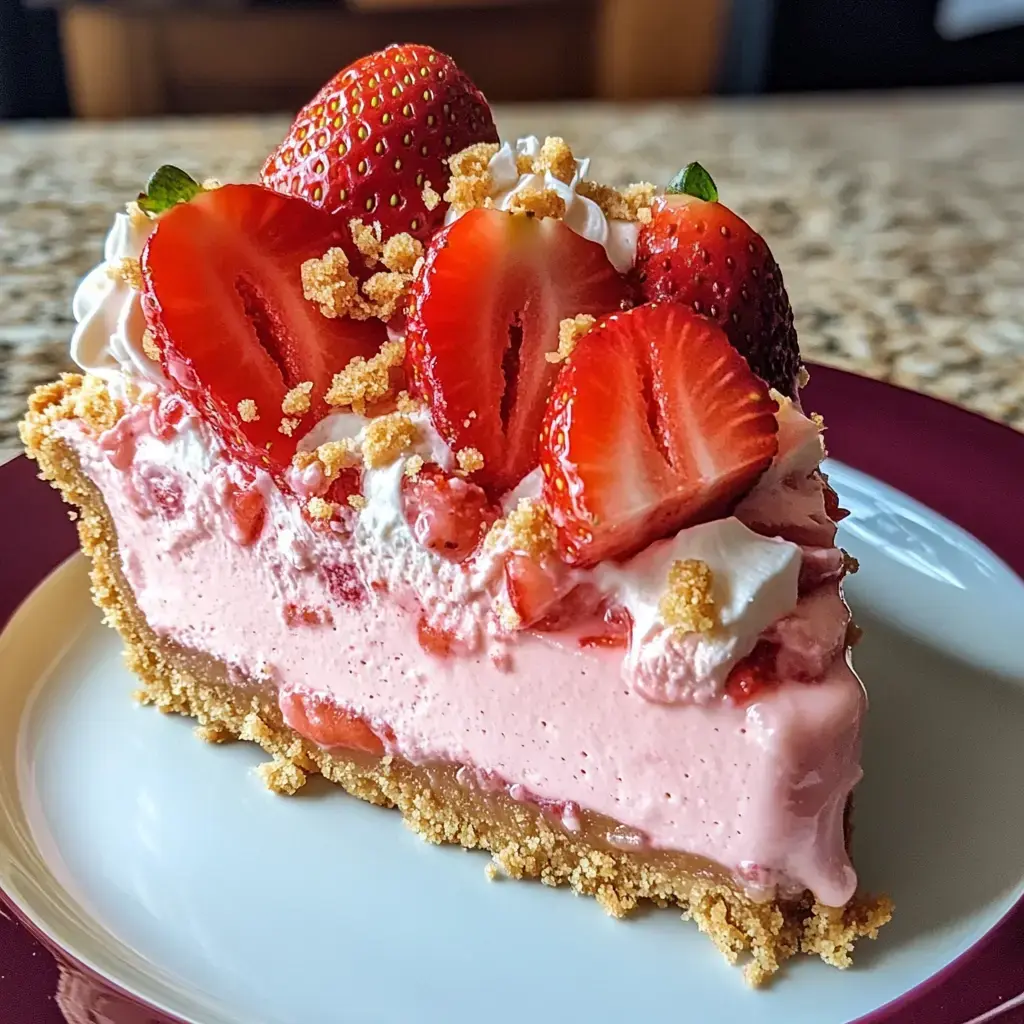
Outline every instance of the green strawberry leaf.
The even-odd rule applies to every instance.
[[[716,186],[710,175],[700,163],[692,162],[686,166],[675,175],[667,187],[667,194],[686,194],[710,202],[718,202],[719,194]]]
[[[140,207],[146,212],[152,214],[159,214],[182,202],[187,202],[204,191],[202,185],[185,172],[171,165],[163,165],[152,174],[147,183],[145,192],[140,193],[137,200]]]

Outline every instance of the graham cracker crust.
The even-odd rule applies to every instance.
[[[646,899],[663,907],[674,906],[708,935],[731,964],[745,958],[745,977],[753,986],[765,982],[795,953],[815,955],[834,967],[849,968],[856,939],[877,937],[878,929],[891,919],[891,899],[858,893],[844,908],[830,908],[817,903],[809,892],[793,901],[753,902],[722,878],[694,871],[686,858],[599,847],[561,829],[536,808],[514,801],[502,792],[484,794],[454,783],[454,768],[416,766],[398,757],[345,756],[318,748],[285,725],[272,692],[262,684],[229,682],[226,667],[209,657],[188,652],[157,637],[147,624],[122,573],[116,533],[101,495],[81,469],[76,454],[51,428],[60,420],[79,418],[94,429],[106,429],[120,412],[99,380],[66,373],[61,380],[36,389],[20,429],[29,457],[37,459],[42,474],[78,512],[77,523],[82,550],[92,561],[92,594],[107,623],[121,633],[127,665],[142,682],[136,698],[161,710],[197,719],[197,734],[212,743],[240,739],[256,743],[273,758],[259,769],[267,786],[279,793],[294,794],[316,772],[354,796],[377,805],[398,808],[408,826],[426,840],[491,851],[488,877],[537,878],[549,885],[569,884],[576,893],[594,896],[608,913],[621,918]]]

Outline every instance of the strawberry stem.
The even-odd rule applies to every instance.
[[[147,183],[146,190],[138,195],[138,204],[146,213],[159,214],[181,202],[187,202],[204,191],[203,186],[184,171],[171,165],[163,165],[152,174]]]
[[[692,162],[680,170],[672,179],[667,187],[667,194],[686,194],[710,202],[718,202],[719,195],[716,185],[707,170],[697,162]]]

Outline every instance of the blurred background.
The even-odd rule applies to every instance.
[[[332,73],[356,57],[394,41],[420,40],[451,53],[494,102],[593,98],[630,99],[721,93],[740,94],[1019,82],[1024,78],[1024,0],[91,0],[0,0],[0,116],[113,118],[173,114],[264,112],[297,108]]]

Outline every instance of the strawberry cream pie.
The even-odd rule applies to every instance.
[[[799,406],[803,372],[783,278],[762,237],[720,202],[712,179],[694,163],[667,185],[601,186],[559,137],[500,144],[486,100],[449,58],[424,46],[393,46],[345,68],[302,111],[255,184],[202,183],[166,166],[114,222],[102,263],[78,288],[72,355],[83,371],[36,390],[21,431],[29,453],[77,511],[98,605],[122,636],[145,703],[197,718],[203,739],[255,741],[271,756],[261,773],[272,790],[292,794],[315,772],[370,802],[396,807],[423,838],[491,851],[489,872],[571,885],[621,916],[643,899],[679,908],[758,983],[798,951],[847,967],[856,938],[875,935],[891,914],[889,900],[860,894],[848,849],[851,792],[859,779],[864,693],[850,665],[851,621],[840,587],[853,562],[835,545],[839,505],[822,472],[822,423]]]

